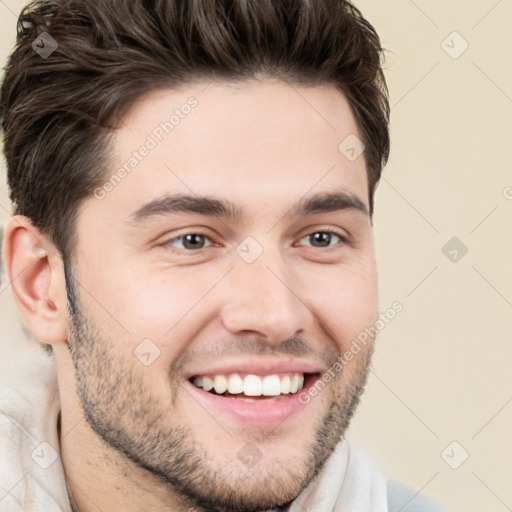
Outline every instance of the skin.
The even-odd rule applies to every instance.
[[[37,339],[54,346],[61,403],[60,449],[65,473],[79,510],[228,510],[246,512],[269,510],[295,499],[317,474],[345,432],[368,373],[373,343],[366,345],[300,412],[271,427],[244,424],[199,404],[183,386],[184,374],[211,365],[243,360],[308,360],[326,371],[365,327],[373,325],[377,314],[377,276],[371,218],[354,207],[296,218],[290,214],[296,203],[315,194],[342,191],[356,197],[368,208],[368,189],[364,155],[351,162],[337,148],[342,140],[358,131],[345,96],[332,86],[305,87],[273,80],[190,84],[181,89],[152,92],[132,107],[112,141],[111,168],[117,170],[166,116],[193,95],[199,103],[137,167],[100,200],[92,196],[79,205],[75,252],[67,268],[72,312],[68,308],[64,264],[51,242],[24,217],[14,217],[7,226],[4,255],[16,302]],[[148,217],[138,223],[128,222],[132,213],[149,201],[172,192],[227,199],[245,211],[237,220],[195,213],[172,213]],[[249,264],[234,250],[249,235],[264,249],[255,261]],[[146,367],[133,354],[144,339],[160,350],[158,358]],[[244,465],[236,455],[248,442],[256,446],[262,457],[252,468]],[[180,234],[206,234],[200,249],[184,245]],[[340,234],[319,248],[309,235],[327,231]]]

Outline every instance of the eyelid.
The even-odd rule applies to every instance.
[[[321,229],[314,229],[316,230],[304,234],[294,246],[301,245],[310,249],[315,250],[319,250],[325,252],[339,248],[340,245],[346,245],[351,243],[345,236],[338,232],[333,230]],[[310,244],[301,244],[300,242],[304,239],[313,235],[317,233],[326,233],[337,237],[340,239],[336,243],[323,247],[316,247]]]
[[[330,249],[334,249],[339,243],[351,245],[351,239],[347,233],[330,227],[319,227],[309,228],[305,231],[302,232],[293,244],[294,246],[303,239],[316,233],[327,233],[335,235],[340,238],[341,241],[331,246],[323,247],[316,247],[306,246],[315,249],[326,251]],[[198,253],[203,250],[213,246],[219,246],[219,243],[215,242],[214,237],[207,233],[201,228],[196,229],[192,228],[177,234],[171,237],[166,237],[165,240],[159,245],[172,247],[171,242],[181,237],[184,237],[191,234],[203,236],[210,241],[209,245],[196,249],[190,249],[174,248],[179,252],[192,254],[193,253]]]
[[[163,247],[171,247],[178,252],[187,253],[198,253],[203,250],[213,246],[218,245],[215,241],[213,237],[207,233],[202,229],[188,229],[188,230],[175,234],[172,236],[166,236],[164,240],[159,244]],[[174,246],[170,244],[177,239],[184,237],[188,235],[197,235],[202,236],[206,238],[210,241],[209,245],[196,249],[185,249]]]
[[[337,236],[345,243],[350,243],[351,239],[350,235],[344,230],[330,226],[322,225],[317,226],[311,226],[302,231],[298,238],[300,240],[309,235],[321,232],[322,233],[328,233],[333,234]]]

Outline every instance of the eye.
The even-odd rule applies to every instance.
[[[310,243],[305,243],[305,245],[309,245],[315,248],[320,248],[331,247],[337,243],[344,240],[341,236],[331,231],[318,231],[307,235],[300,240],[302,241],[306,240]]]
[[[188,233],[174,238],[165,243],[166,246],[171,246],[186,250],[198,250],[208,246],[212,245],[211,240],[208,236],[198,233]],[[210,243],[206,243],[207,240]]]

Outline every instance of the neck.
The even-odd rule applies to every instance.
[[[69,482],[68,478],[65,478],[66,487],[69,500],[72,512],[80,512],[80,511],[75,501],[71,491]],[[60,411],[58,416],[57,423],[57,428],[58,436],[60,451],[62,454],[61,439],[61,413]]]

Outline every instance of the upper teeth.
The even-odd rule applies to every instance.
[[[300,373],[286,375],[268,375],[263,378],[257,375],[249,374],[242,378],[239,374],[207,376],[202,377],[198,376],[193,379],[193,384],[198,387],[202,387],[206,391],[214,389],[217,394],[222,394],[227,391],[232,394],[239,394],[243,393],[247,396],[276,396],[282,394],[295,393],[303,387],[304,379],[304,374]]]

